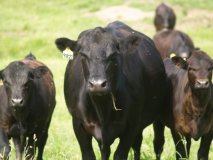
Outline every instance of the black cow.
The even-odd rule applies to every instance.
[[[189,58],[191,54],[194,49],[194,45],[192,40],[191,39],[187,34],[177,30],[165,30],[167,31],[163,31],[156,33],[156,35],[154,37],[154,42],[163,59],[167,57],[170,57],[171,54],[176,54],[174,55],[179,56],[185,59]]]
[[[16,151],[16,159],[21,160],[23,152],[24,150],[26,154],[24,159],[33,159],[35,155],[36,148],[38,148],[38,155],[37,159],[42,160],[43,151],[45,146],[48,135],[48,129],[50,124],[51,118],[55,105],[55,88],[51,71],[42,63],[36,60],[33,55],[28,55],[25,59],[18,61],[11,62],[7,67],[0,71],[0,77],[3,82],[3,86],[0,86],[0,98],[1,96],[0,105],[0,152],[2,156],[4,155],[3,159],[9,159],[9,155],[10,150],[9,139],[12,137]]]
[[[160,155],[163,149],[164,137],[163,135],[164,125],[166,125],[170,128],[175,144],[177,154],[176,155],[177,159],[181,158],[186,158],[189,154],[191,142],[191,137],[197,140],[201,137],[201,143],[200,148],[198,154],[198,160],[207,160],[210,146],[213,134],[212,135],[213,123],[213,86],[211,81],[212,77],[213,62],[211,58],[204,52],[199,50],[194,50],[190,58],[186,61],[179,57],[173,57],[172,60],[168,58],[164,60],[167,75],[171,83],[171,97],[169,97],[171,106],[161,111],[162,116],[161,119],[161,123],[155,123],[155,139],[154,141],[155,151],[157,155],[157,159],[160,159]],[[185,136],[187,143],[185,148],[179,134]]]
[[[173,9],[165,4],[166,3],[160,3],[162,4],[158,5],[155,11],[154,23],[156,30],[156,31],[160,31],[164,29],[174,29],[176,21],[176,16]]]
[[[64,89],[65,98],[67,106],[72,116],[74,131],[79,143],[83,160],[95,160],[95,156],[92,145],[92,136],[96,139],[100,147],[102,160],[108,159],[110,154],[110,146],[116,138],[120,139],[119,143],[114,155],[114,159],[119,160],[127,159],[128,153],[132,145],[135,152],[135,159],[140,159],[140,149],[142,138],[141,132],[147,125],[151,124],[156,117],[159,109],[164,103],[166,79],[164,67],[158,52],[152,40],[146,36],[132,29],[121,22],[116,21],[104,28],[100,27],[84,31],[80,34],[77,41],[75,41],[65,38],[60,38],[56,40],[56,45],[63,52],[68,46],[74,53],[74,60],[69,61],[65,72]]]

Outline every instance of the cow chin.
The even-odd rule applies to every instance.
[[[92,96],[105,96],[110,94],[110,92],[108,91],[91,91],[88,93]]]
[[[21,121],[25,120],[28,115],[27,108],[24,106],[20,107],[16,106],[15,108],[13,105],[12,109],[12,113],[16,120]]]

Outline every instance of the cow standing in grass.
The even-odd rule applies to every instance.
[[[173,9],[164,3],[160,3],[162,4],[158,5],[155,11],[154,24],[157,32],[159,31],[170,29],[174,29],[176,21],[176,16]]]
[[[160,112],[161,116],[161,120],[154,124],[155,135],[154,144],[155,152],[157,156],[157,159],[160,159],[161,152],[163,151],[164,137],[164,125],[168,126],[171,130],[172,136],[175,144],[176,150],[176,158],[187,158],[190,152],[191,138],[198,140],[201,136],[201,143],[198,155],[198,160],[208,160],[209,147],[210,147],[213,134],[212,135],[213,123],[213,93],[212,76],[213,62],[211,58],[204,52],[199,50],[194,50],[190,58],[185,61],[180,57],[173,57],[172,60],[168,58],[164,60],[167,75],[170,81],[171,85],[171,92],[168,96],[168,100],[170,100],[170,105],[166,108]],[[185,147],[180,135],[183,135],[185,138],[187,143]]]
[[[69,110],[72,116],[74,132],[79,143],[83,160],[96,160],[92,145],[93,136],[97,141],[101,152],[101,160],[107,160],[110,155],[110,146],[117,137],[120,141],[114,155],[114,160],[123,160],[127,159],[128,153],[132,146],[136,157],[133,159],[140,160],[140,149],[142,138],[141,132],[147,126],[156,118],[161,106],[163,106],[165,96],[166,78],[163,63],[159,54],[152,40],[143,34],[136,31],[121,22],[116,21],[104,28],[100,27],[84,31],[80,34],[76,42],[67,38],[60,38],[56,40],[56,45],[62,52],[68,48],[74,52],[74,60],[69,61],[65,72],[64,91],[66,103]]]
[[[0,150],[1,158],[8,159],[10,150],[9,139],[12,138],[15,147],[16,153],[16,159],[21,160],[23,152],[24,150],[26,154],[25,159],[29,160],[34,158],[35,154],[36,148],[38,148],[38,154],[37,159],[42,160],[43,151],[45,146],[48,135],[48,130],[55,105],[55,88],[51,71],[42,63],[36,60],[34,56],[30,53],[25,59],[18,61],[11,62],[7,67],[0,71],[0,77],[4,83],[0,88]]]

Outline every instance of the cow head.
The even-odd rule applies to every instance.
[[[172,59],[175,64],[181,68],[186,69],[188,73],[188,78],[190,87],[194,90],[204,89],[208,89],[210,87],[212,76],[213,62],[211,58],[205,53],[199,50],[195,50],[194,52],[193,50],[191,57],[185,61],[180,57],[173,57]]]
[[[15,118],[19,120],[22,120],[27,116],[28,112],[27,104],[32,92],[34,82],[33,82],[35,78],[40,78],[42,74],[46,73],[48,69],[44,66],[39,67],[35,69],[30,69],[27,65],[20,61],[14,61],[16,62],[11,62],[6,68],[0,71],[0,78],[2,79],[5,90],[7,94],[8,102],[8,104]]]
[[[173,42],[171,48],[170,53],[174,52],[177,56],[181,57],[186,60],[187,59],[191,56],[193,50],[195,49],[194,46],[193,42],[190,37],[186,34],[180,31],[173,30],[171,33],[172,37],[172,39],[171,39]]]
[[[156,9],[155,13],[154,24],[156,28],[157,31],[159,31],[163,29],[173,29],[175,25],[176,19],[175,13],[174,13],[173,9],[169,7],[163,3],[159,5]]]
[[[188,65],[188,76],[190,83],[191,87],[192,85],[194,89],[205,89],[209,88],[209,87],[211,83],[212,76],[213,62],[211,58],[208,55],[201,51],[195,51],[192,55],[187,61]]]
[[[77,59],[80,58],[81,64],[83,69],[84,77],[86,82],[87,90],[90,95],[104,95],[110,93],[114,87],[116,82],[116,77],[118,69],[118,63],[120,63],[119,59],[119,55],[118,44],[111,34],[104,29],[99,27],[91,30],[84,31],[80,34],[77,41],[73,41],[66,38],[60,38],[56,40],[56,44],[59,49],[63,52],[63,49],[68,47],[73,50],[75,55]],[[61,50],[60,46],[65,46]]]

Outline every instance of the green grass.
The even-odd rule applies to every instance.
[[[81,156],[80,150],[72,128],[72,122],[64,101],[63,86],[64,73],[67,62],[56,48],[54,42],[56,38],[64,36],[76,39],[81,31],[98,26],[105,26],[110,22],[103,18],[98,18],[95,14],[97,10],[115,5],[127,5],[141,10],[147,12],[154,12],[155,7],[162,1],[154,0],[150,1],[132,0],[84,0],[80,1],[74,0],[55,0],[47,1],[39,0],[35,1],[27,0],[21,0],[17,1],[11,0],[4,1],[0,0],[0,15],[1,19],[0,28],[0,70],[4,67],[11,61],[18,59],[22,59],[27,53],[32,52],[41,61],[48,65],[51,69],[54,75],[57,93],[57,104],[52,118],[52,122],[49,131],[49,137],[45,149],[44,160],[54,159],[59,160],[79,160]],[[212,18],[213,0],[193,0],[189,1],[181,0],[168,0],[168,3],[173,6],[177,15],[177,24],[176,28],[188,33],[193,39],[196,45],[208,53],[213,56],[212,48],[213,36],[213,25]],[[155,159],[152,143],[153,137],[152,127],[145,128],[143,143],[141,150],[142,152],[141,159],[146,160],[150,160]],[[125,23],[151,37],[156,33],[153,24],[153,17],[148,17],[143,20],[136,21],[124,20]],[[169,130],[166,128],[166,142],[162,158],[166,160],[173,160],[175,154],[174,145]],[[191,150],[190,159],[192,160],[196,159],[199,142],[193,142]],[[97,143],[93,140],[95,153],[100,160],[99,149]],[[112,153],[113,153],[118,143],[117,139],[112,146]],[[129,154],[129,159],[132,160],[133,150]],[[213,157],[213,146],[210,152],[210,157]],[[192,10],[196,11],[192,15]],[[13,153],[12,157],[14,157],[14,148]],[[112,154],[110,158],[112,160]]]

